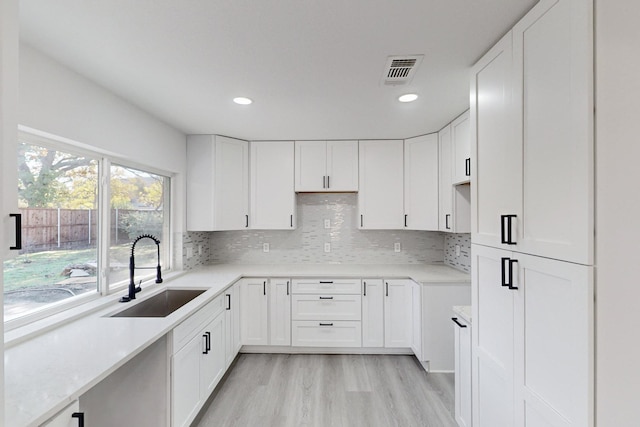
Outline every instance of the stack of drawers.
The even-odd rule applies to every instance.
[[[292,326],[292,345],[304,347],[361,347],[362,341],[361,305],[361,279],[326,279],[297,279],[292,281],[292,297],[291,304]]]

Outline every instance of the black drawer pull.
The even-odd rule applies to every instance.
[[[330,176],[327,176],[327,188],[330,188]]]
[[[320,284],[332,284],[335,282],[331,281],[319,281]]]
[[[10,246],[9,250],[20,250],[22,249],[21,220],[21,214],[9,214],[10,217],[15,218],[15,246]]]
[[[319,326],[333,326],[333,323],[319,323]]]
[[[466,158],[468,159],[465,159],[465,176],[466,176],[470,177],[471,173],[471,167],[470,158]]]
[[[205,340],[205,349],[203,352],[203,354],[208,354],[210,350],[210,332],[205,332],[202,336]]]
[[[453,317],[452,320],[453,322],[461,328],[465,328],[468,326],[464,324],[463,324],[458,321],[458,318]]]
[[[72,418],[77,418],[78,420],[78,427],[84,427],[84,413],[82,412],[75,412],[73,413],[72,414]]]
[[[323,176],[323,189],[327,188],[326,187],[326,176]]]
[[[332,300],[333,298],[333,296],[326,297],[320,296],[319,299],[322,300]]]

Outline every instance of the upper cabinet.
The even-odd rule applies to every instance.
[[[438,134],[431,134],[404,140],[404,223],[405,229],[414,230],[438,230],[439,205],[438,198],[439,189],[438,166]]]
[[[475,189],[473,242],[587,265],[593,262],[594,225],[593,92],[592,2],[562,0],[557,1],[542,1],[528,14],[491,50],[473,67],[471,86],[471,129],[478,130],[473,141],[476,163],[472,170]]]
[[[452,183],[455,184],[469,183],[471,174],[470,124],[469,111],[467,111],[454,120],[451,124],[452,154]]]
[[[359,228],[364,229],[404,229],[404,178],[403,165],[404,161],[403,140],[374,140],[372,141],[360,141],[359,160],[359,174],[360,190],[358,194]]]
[[[358,141],[295,141],[295,192],[353,192],[358,191]]]
[[[249,142],[216,135],[189,135],[187,141],[187,229],[195,231],[237,230],[248,228],[249,224],[249,191],[248,154]]]
[[[250,142],[250,228],[255,229],[291,229],[295,228],[294,158],[294,141],[288,141]]]
[[[452,124],[448,125],[438,132],[439,160],[439,231],[458,233],[470,233],[470,185],[453,185],[454,156]]]

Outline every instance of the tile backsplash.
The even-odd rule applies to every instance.
[[[212,264],[227,263],[263,264],[274,263],[290,264],[299,263],[394,264],[434,263],[444,262],[444,234],[437,232],[394,230],[358,230],[357,225],[357,195],[352,193],[327,194],[317,193],[302,193],[297,195],[297,228],[293,230],[259,230],[186,233],[197,251],[196,241],[201,239],[203,234],[209,237],[210,257],[205,261]],[[331,252],[324,252],[324,243],[331,243]],[[394,243],[401,243],[401,252],[394,252]],[[196,257],[184,261],[186,267],[198,262],[192,260]],[[269,243],[270,249],[268,253],[263,252],[263,243]],[[324,229],[324,222],[327,218],[330,222],[330,228]]]
[[[471,236],[469,233],[453,234],[445,234],[444,251],[444,260],[445,264],[465,272],[470,273],[471,271]],[[460,255],[456,257],[456,245],[460,246]]]

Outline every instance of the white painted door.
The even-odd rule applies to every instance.
[[[215,164],[214,168],[215,178],[215,215],[216,221],[215,230],[241,230],[249,227],[249,211],[248,207],[249,197],[248,142],[231,138],[215,135]]]
[[[270,345],[279,346],[291,346],[291,281],[287,278],[274,278],[270,280],[270,305],[269,309],[270,325]]]
[[[452,169],[452,181],[453,185],[470,182],[471,171],[470,124],[469,112],[468,110],[451,123],[452,149],[452,158],[453,162]]]
[[[317,192],[326,191],[326,141],[295,141],[295,192]]]
[[[592,427],[594,423],[594,313],[593,268],[576,264],[534,256],[516,254],[520,276],[516,298],[515,326],[516,426],[581,426]]]
[[[251,169],[250,184],[250,224],[252,229],[295,229],[295,202],[294,179],[294,143],[290,141],[271,141],[267,142],[250,142],[250,163]]]
[[[452,151],[451,126],[449,124],[438,132],[439,158],[439,231],[453,232],[453,199],[452,176]]]
[[[200,358],[206,347],[206,343],[203,334],[198,334],[193,338],[181,349],[172,357],[172,378],[171,376],[172,390],[171,398],[172,406],[172,426],[181,427],[188,426],[196,414],[201,402],[200,383]]]
[[[411,348],[413,339],[412,298],[412,280],[384,280],[385,291],[384,304],[385,328],[385,348]]]
[[[362,346],[375,348],[384,347],[384,284],[382,279],[362,279]]]
[[[225,314],[224,312],[217,315],[210,323],[206,325],[203,331],[203,335],[206,335],[205,341],[205,349],[200,356],[200,382],[201,398],[204,402],[209,396],[224,374],[226,369],[225,328]]]
[[[423,353],[422,330],[423,321],[421,300],[422,302],[422,286],[415,282],[410,283],[411,291],[411,317],[412,325],[411,332],[412,330],[411,347],[416,358],[421,361],[424,360]]]
[[[472,365],[473,413],[473,422],[474,426],[514,427],[514,380],[513,376],[514,362],[514,303],[517,290],[502,285],[502,266],[508,267],[512,252],[473,244],[472,249],[472,316],[473,324],[472,335],[473,357]],[[516,270],[518,265],[511,264]]]
[[[593,2],[568,0],[543,0],[513,28],[514,70],[516,76],[515,104],[519,119],[518,134],[523,145],[522,168],[523,205],[522,209],[523,223],[518,231],[521,239],[517,251],[584,264],[593,264],[594,219],[593,98],[593,28],[592,16]]]
[[[73,415],[75,413],[79,413],[79,402],[80,401],[76,400],[68,406],[55,416],[47,421],[40,426],[43,427],[77,427],[79,424],[79,418],[74,418]]]
[[[516,242],[517,229],[522,218],[521,208],[522,202],[521,198],[522,178],[521,172],[522,150],[519,138],[512,124],[519,119],[514,115],[512,73],[512,33],[508,32],[471,70],[471,98],[470,121],[471,131],[472,159],[471,171],[474,195],[471,199],[472,207],[472,242],[497,247],[513,249],[513,245],[502,244],[503,237],[508,240],[506,235],[501,235],[502,228],[506,228],[507,221],[511,221],[513,229],[512,241]],[[513,217],[502,217],[503,215],[513,215]],[[501,227],[501,217],[505,226]]]
[[[327,149],[326,153],[327,159],[327,181],[326,186],[328,191],[337,192],[358,191],[358,141],[327,141]]]
[[[454,387],[455,393],[455,417],[456,421],[460,427],[471,427],[472,423],[472,407],[471,398],[472,394],[471,387],[471,325],[463,319],[458,317],[454,317],[455,322],[454,329],[455,363],[455,383]]]
[[[210,231],[215,230],[214,208],[215,202],[215,175],[213,169],[215,161],[215,141],[213,135],[188,135],[186,151],[187,159],[187,175],[186,179],[187,201],[186,215],[187,219],[187,229],[197,231]]]
[[[438,230],[438,217],[439,213],[438,202],[439,186],[438,163],[438,134],[431,134],[404,140],[404,200],[405,228],[412,230]]]
[[[268,279],[264,278],[255,278],[253,279],[242,279],[240,288],[241,340],[243,345],[269,345],[268,310]]]
[[[377,140],[375,141],[360,141],[359,156],[359,177],[360,187],[358,195],[359,229],[404,229],[404,192],[403,188],[404,174],[403,169],[404,157],[402,140]]]

